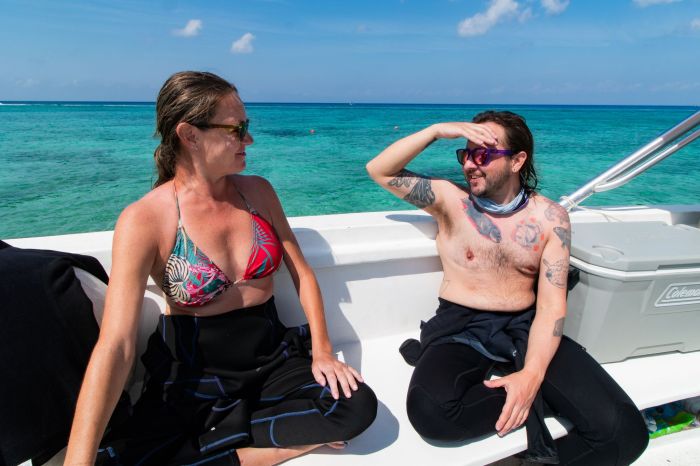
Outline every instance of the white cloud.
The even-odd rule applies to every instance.
[[[256,38],[254,35],[248,32],[246,33],[240,38],[232,43],[231,50],[232,53],[242,54],[245,53],[252,53],[253,51],[252,41]]]
[[[522,11],[523,12],[519,15],[518,20],[519,22],[523,23],[531,19],[533,16],[532,8],[529,7]]]
[[[173,34],[177,36],[184,37],[192,37],[198,35],[202,27],[202,21],[198,19],[192,19],[187,22],[184,28],[180,29],[173,30]]]
[[[700,30],[700,18],[696,18],[691,21],[691,28],[695,30]]]
[[[569,5],[569,0],[541,0],[541,4],[548,14],[556,15],[561,13],[566,10]]]
[[[633,0],[636,5],[641,7],[645,7],[658,4],[664,4],[673,3],[681,1],[682,0]]]
[[[458,34],[463,37],[475,36],[484,34],[499,22],[505,18],[515,15],[519,7],[518,3],[513,0],[491,0],[489,7],[486,11],[465,19],[458,24]]]

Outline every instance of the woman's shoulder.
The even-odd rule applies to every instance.
[[[238,174],[234,175],[231,175],[232,179],[236,185],[243,189],[252,190],[270,190],[274,191],[274,189],[269,181],[265,178],[261,176],[255,175],[245,175]]]
[[[176,220],[177,215],[175,205],[174,196],[171,183],[166,183],[150,191],[136,201],[126,206],[121,213],[117,222],[117,230],[121,227],[138,230],[142,233],[149,231],[157,232],[162,225],[166,224],[168,220],[172,217]],[[173,209],[167,208],[172,203]]]

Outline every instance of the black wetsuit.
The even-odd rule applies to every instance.
[[[503,388],[489,389],[482,383],[495,366],[505,364],[494,359],[513,361],[510,370],[519,368],[525,353],[522,331],[529,326],[533,311],[507,312],[490,312],[471,309],[440,298],[440,304],[435,317],[423,325],[420,343],[409,340],[402,345],[402,354],[415,368],[408,390],[407,401],[408,416],[416,431],[427,438],[446,441],[464,441],[495,433],[495,425],[505,402],[506,394]],[[556,461],[557,449],[559,464],[580,465],[619,465],[632,463],[644,450],[648,442],[646,426],[636,406],[619,386],[583,348],[571,339],[564,336],[549,366],[539,392],[545,404],[545,410],[570,420],[574,427],[569,434],[555,442],[556,447],[551,460]],[[545,432],[528,433],[529,453],[535,457],[548,452]],[[539,425],[536,400],[526,424],[528,430]],[[514,358],[511,351],[518,353]]]
[[[198,317],[182,315],[162,316],[142,358],[147,371],[144,391],[129,421],[113,430],[105,439],[98,455],[98,464],[170,465],[175,464],[238,464],[236,449],[244,446],[267,447],[319,444],[350,439],[365,430],[376,417],[377,401],[371,389],[362,382],[349,400],[342,395],[334,401],[327,387],[321,387],[315,380],[310,369],[308,326],[285,328],[278,319],[273,298],[264,304],[209,317]]]

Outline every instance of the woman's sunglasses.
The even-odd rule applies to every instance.
[[[496,149],[480,147],[473,148],[464,148],[455,150],[459,164],[463,166],[467,159],[471,158],[473,163],[478,166],[485,166],[489,164],[493,158],[501,156],[509,156],[513,154],[513,151],[504,149]]]
[[[236,125],[214,124],[210,124],[194,125],[201,129],[220,128],[225,129],[228,134],[233,135],[237,135],[239,140],[243,140],[248,133],[249,125],[249,119],[247,119]]]

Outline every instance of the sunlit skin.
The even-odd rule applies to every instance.
[[[549,364],[559,344],[560,336],[554,330],[566,313],[565,277],[560,276],[568,266],[568,249],[562,247],[561,237],[565,237],[570,228],[567,214],[558,205],[536,193],[532,195],[526,207],[516,212],[503,215],[491,214],[476,207],[470,195],[486,198],[503,205],[513,200],[521,189],[520,173],[528,156],[524,151],[513,151],[512,155],[493,157],[488,165],[477,166],[470,157],[460,166],[468,186],[457,185],[446,180],[410,172],[404,168],[429,145],[438,139],[455,139],[472,148],[510,149],[505,129],[497,123],[489,121],[484,123],[452,122],[435,124],[393,143],[367,164],[367,172],[381,187],[433,215],[438,226],[436,241],[444,275],[439,292],[440,297],[469,308],[492,311],[517,311],[529,308],[535,301],[534,285],[536,279],[538,284],[535,316],[530,331],[524,369],[493,381],[483,381],[490,388],[503,387],[507,392],[505,404],[495,426],[498,435],[504,435],[523,424]],[[545,214],[553,209],[557,215]],[[554,231],[555,227],[561,229],[557,235]]]
[[[176,129],[180,147],[174,178],[154,189],[122,212],[115,228],[112,251],[113,260],[100,334],[88,366],[78,401],[65,461],[66,465],[93,464],[105,427],[133,365],[140,310],[148,276],[156,283],[162,283],[166,263],[174,244],[178,220],[174,191],[176,186],[182,220],[192,241],[229,277],[241,277],[246,267],[253,240],[250,215],[238,190],[272,224],[282,244],[285,263],[298,293],[311,330],[312,348],[312,373],[317,383],[330,387],[333,398],[350,397],[363,380],[358,371],[335,358],[327,332],[320,289],[313,271],[304,258],[273,188],[264,178],[240,175],[246,166],[246,148],[254,142],[250,132],[242,140],[224,128],[200,128],[181,121]],[[267,302],[273,292],[273,278],[250,279],[232,286],[214,300],[200,307],[185,309],[168,300],[165,313],[210,316]],[[251,466],[276,464],[317,448],[320,444],[283,448],[244,448],[236,450],[242,465]],[[219,101],[210,123],[236,125],[247,118],[245,108],[237,94],[232,92]],[[334,442],[329,447],[344,448],[345,442]]]

